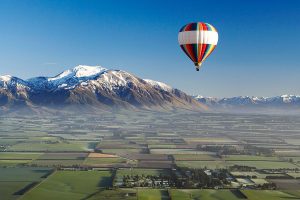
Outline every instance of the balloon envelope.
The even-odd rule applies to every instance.
[[[216,29],[211,25],[207,23],[199,22],[195,23],[191,23],[184,26],[180,29],[178,36],[178,40],[181,48],[189,58],[193,61],[195,65],[197,70],[199,70],[199,68],[204,60],[212,53],[216,46],[218,42],[218,33]]]

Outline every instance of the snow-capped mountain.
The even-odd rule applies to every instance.
[[[147,79],[142,79],[122,70],[112,70],[104,68],[100,66],[92,66],[80,65],[72,69],[67,70],[53,77],[37,77],[26,80],[6,75],[0,77],[0,107],[10,107],[15,105],[38,106],[44,106],[49,107],[75,105],[90,105],[94,107],[98,107],[103,109],[112,107],[117,108],[140,108],[151,109],[155,108],[164,109],[174,109],[178,108],[189,109],[198,109],[203,111],[206,107],[188,95],[181,91],[163,83]]]
[[[284,95],[272,97],[256,97],[242,96],[227,98],[222,98],[204,97],[199,95],[194,97],[196,100],[209,106],[239,106],[291,106],[291,105],[300,107],[300,95]]]

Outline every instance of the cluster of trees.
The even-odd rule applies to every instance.
[[[229,166],[229,171],[253,171],[257,168],[248,166],[240,165],[232,165],[234,166]]]
[[[261,185],[259,185],[258,184],[257,189],[268,190],[276,190],[277,188],[277,187],[275,183],[265,183]]]
[[[215,152],[216,154],[221,156],[222,155],[239,154],[254,155],[273,156],[274,154],[274,150],[267,148],[254,146],[248,144],[243,147],[245,148],[237,148],[236,146],[230,145],[197,145],[197,150],[202,151]]]
[[[171,177],[167,175],[164,175],[160,174],[159,176],[151,175],[146,175],[143,174],[139,175],[127,175],[123,176],[123,187],[155,187],[162,188],[166,187],[173,186],[172,183]]]
[[[197,145],[197,150],[202,151],[215,152],[219,155],[224,155],[235,154],[239,154],[242,152],[236,148],[237,147],[230,145],[231,146],[210,145]]]
[[[228,180],[227,179],[227,175],[228,173],[226,169],[223,169],[211,171],[209,169],[209,174],[205,172],[207,172],[207,170],[203,169],[195,169],[183,168],[179,168],[178,167],[177,172],[172,172],[175,173],[171,176],[174,177],[173,181],[176,187],[179,188],[209,188],[222,187],[223,184],[229,184]],[[177,175],[180,174],[182,175]]]
[[[253,155],[264,156],[273,156],[275,152],[273,151],[275,150],[267,148],[261,147],[259,147],[251,145],[245,145],[244,148],[245,154]]]

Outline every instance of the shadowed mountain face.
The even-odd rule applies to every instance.
[[[165,110],[178,109],[203,110],[207,108],[202,104],[183,92],[160,82],[145,79],[141,79],[127,72],[119,70],[110,70],[97,66],[81,66],[83,65],[67,70],[54,77],[38,77],[25,80],[10,76],[0,76],[0,105],[2,109],[9,109],[16,106],[37,107],[58,107],[60,108],[77,105],[91,106],[95,108],[108,109],[114,108],[137,109],[135,108]]]

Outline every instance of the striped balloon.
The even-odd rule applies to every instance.
[[[216,46],[218,41],[218,33],[216,29],[211,25],[207,23],[197,22],[199,23],[191,23],[186,25],[181,28],[178,37],[179,44],[182,49],[186,54],[194,63],[196,67],[197,71],[199,71],[199,69],[203,61],[212,53]]]

